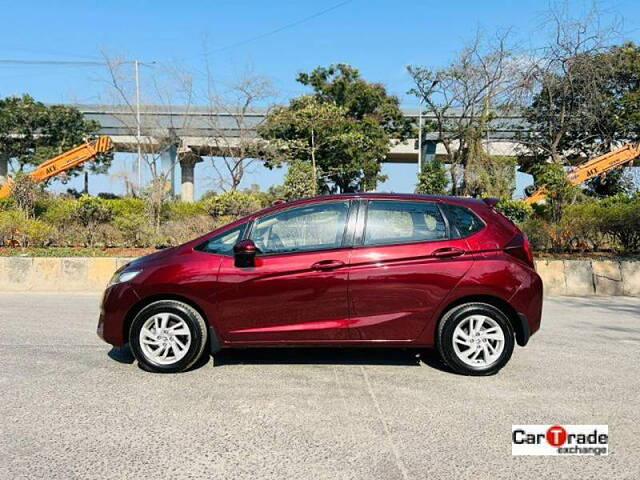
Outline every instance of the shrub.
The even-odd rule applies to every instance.
[[[143,214],[131,213],[116,215],[113,220],[113,224],[119,233],[123,247],[150,247],[153,243],[154,231],[149,218]]]
[[[6,197],[8,198],[0,198],[0,212],[11,210],[17,208],[14,199],[10,197]]]
[[[166,238],[165,240],[167,245],[178,245],[184,243],[207,233],[216,227],[216,223],[211,216],[204,214],[185,217],[179,220],[168,220],[162,227],[162,232]]]
[[[206,208],[209,214],[214,218],[223,217],[239,218],[259,210],[263,206],[261,200],[256,194],[243,192],[232,191],[209,197],[206,201]]]
[[[118,199],[122,198],[119,195],[108,192],[101,192],[97,194],[97,197],[104,200],[111,200]]]
[[[93,227],[98,224],[109,222],[113,215],[112,209],[103,201],[97,197],[83,196],[77,202],[72,215],[73,219],[86,228]]]
[[[23,247],[38,246],[43,246],[48,240],[53,230],[52,226],[38,219],[27,219],[21,226],[21,233],[23,236],[22,245]]]
[[[78,224],[84,228],[86,245],[92,247],[96,242],[99,237],[98,226],[109,222],[113,218],[113,213],[110,207],[102,200],[96,197],[82,196],[76,203],[72,216],[73,220]]]
[[[508,218],[515,223],[522,223],[531,217],[533,213],[533,208],[528,204],[521,200],[502,198],[496,206],[496,209]]]
[[[615,238],[619,243],[622,250],[626,252],[636,252],[640,250],[640,197],[636,196],[630,197],[624,195],[607,198],[600,203],[602,207],[598,213],[600,220],[599,224],[601,231]]]
[[[166,209],[167,211],[167,218],[170,220],[180,220],[185,218],[207,214],[207,207],[206,202],[201,201],[197,202],[190,202],[172,201],[167,203]]]
[[[35,203],[41,195],[42,191],[38,186],[37,182],[29,176],[24,174],[16,175],[15,181],[11,187],[11,196],[14,200],[17,207],[24,212],[28,216],[33,215]]]
[[[599,250],[606,240],[606,235],[601,229],[602,224],[603,208],[597,201],[586,201],[588,202],[577,203],[566,208],[563,221],[571,225],[572,233],[571,248],[575,250],[585,251],[590,250]]]
[[[48,239],[52,231],[52,227],[46,223],[40,220],[28,218],[24,211],[15,210],[0,212],[0,241],[3,245],[27,247],[32,246],[42,246]]]
[[[108,206],[112,210],[114,217],[133,214],[143,215],[146,209],[144,200],[138,198],[127,197],[119,199],[108,199],[104,200],[104,204]]]
[[[73,221],[73,218],[78,202],[74,199],[67,197],[50,198],[44,210],[40,215],[41,219],[53,225],[66,226]]]

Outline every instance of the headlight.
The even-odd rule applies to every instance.
[[[116,272],[110,281],[108,286],[110,286],[121,283],[130,281],[138,275],[142,270],[127,270],[129,271]]]

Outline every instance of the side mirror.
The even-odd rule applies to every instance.
[[[234,260],[234,265],[241,268],[254,267],[255,265],[255,256],[257,251],[257,247],[253,241],[254,240],[247,239],[239,241],[233,248]]]

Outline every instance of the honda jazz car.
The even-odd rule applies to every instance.
[[[97,335],[116,348],[128,343],[142,368],[156,372],[178,372],[188,369],[203,356],[226,348],[247,347],[308,346],[436,348],[445,363],[455,372],[470,375],[487,375],[499,371],[510,359],[515,343],[523,347],[540,326],[542,303],[542,282],[535,269],[531,251],[525,235],[494,208],[496,201],[454,197],[388,194],[343,194],[283,202],[219,228],[188,243],[134,260],[116,271],[104,294]]]

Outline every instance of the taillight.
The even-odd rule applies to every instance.
[[[525,234],[518,232],[504,248],[505,252],[524,262],[535,269],[532,251]]]

